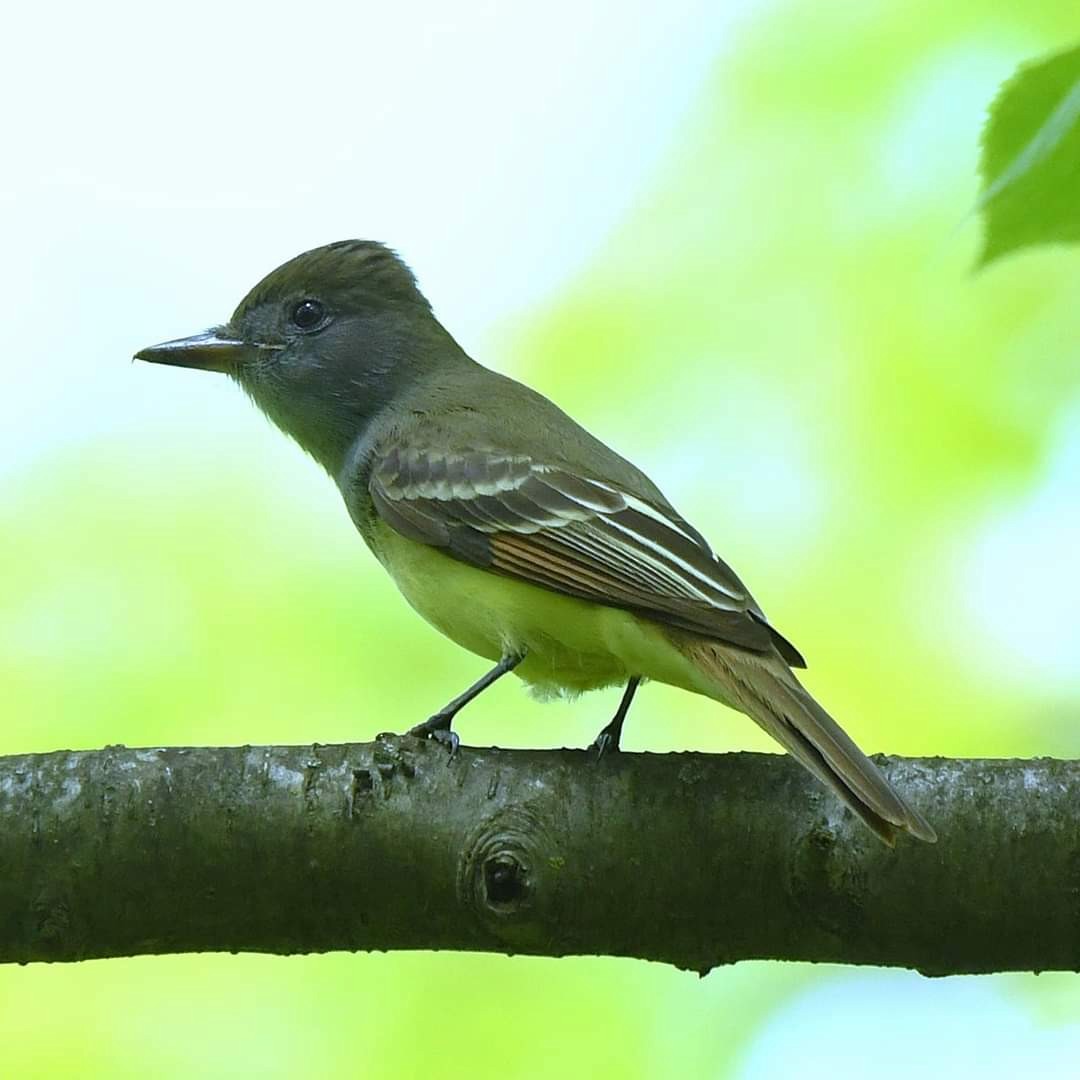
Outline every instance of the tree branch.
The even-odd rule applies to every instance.
[[[34,961],[217,950],[289,953],[349,949],[456,949],[549,955],[604,954],[660,960],[698,971],[749,957],[914,967],[928,974],[1080,968],[1080,761],[880,759],[889,778],[933,821],[941,840],[934,846],[902,840],[889,851],[790,759],[772,755],[620,754],[595,765],[584,752],[463,749],[449,765],[444,747],[407,737],[381,736],[372,745],[131,750],[122,748],[0,758],[0,961]]]

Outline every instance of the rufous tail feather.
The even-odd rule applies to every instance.
[[[886,843],[892,846],[898,831],[905,831],[922,840],[933,843],[938,837],[928,822],[895,791],[875,765],[801,685],[779,654],[759,655],[712,641],[688,636],[677,641],[680,649],[715,684],[720,698],[745,712],[831,790]]]

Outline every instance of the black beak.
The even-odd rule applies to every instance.
[[[148,362],[220,372],[234,371],[243,360],[251,358],[264,349],[278,350],[281,346],[255,344],[225,336],[222,329],[218,328],[184,338],[169,341],[142,349],[134,357]]]

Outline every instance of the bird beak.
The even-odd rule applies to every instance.
[[[265,346],[247,342],[227,336],[223,328],[217,328],[188,337],[169,341],[142,349],[135,354],[135,359],[162,364],[220,372],[233,372],[243,361],[252,357],[262,349],[275,349],[281,346]]]

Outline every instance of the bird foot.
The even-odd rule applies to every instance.
[[[612,731],[610,725],[600,732],[588,749],[593,759],[594,764],[598,764],[605,756],[620,753],[618,733]]]
[[[437,713],[425,721],[411,728],[406,734],[418,737],[433,739],[449,749],[448,762],[454,759],[460,745],[460,738],[451,728],[453,714]]]

